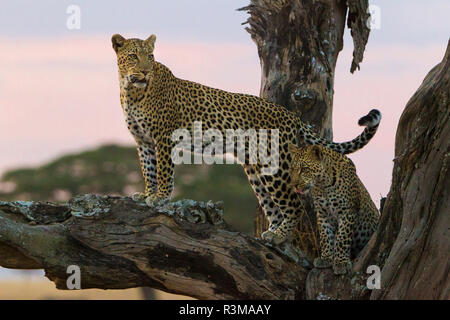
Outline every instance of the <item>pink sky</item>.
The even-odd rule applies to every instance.
[[[2,71],[0,78],[0,173],[6,169],[22,166],[39,165],[65,153],[79,151],[106,143],[134,144],[125,126],[119,100],[119,90],[115,57],[108,37],[92,36],[41,38],[1,38],[0,65]],[[428,71],[442,59],[446,44],[426,46],[414,45],[391,45],[371,47],[369,43],[360,71],[350,75],[351,47],[347,46],[340,55],[335,78],[334,117],[334,141],[349,140],[361,132],[356,123],[358,118],[370,110],[372,106],[382,110],[383,118],[378,134],[365,149],[350,156],[356,164],[360,176],[377,204],[380,194],[386,195],[390,184],[395,132],[398,120],[406,103],[418,87]],[[158,39],[156,43],[155,58],[169,67],[176,76],[234,92],[242,92],[258,95],[260,80],[260,68],[255,46],[252,42],[211,44],[199,42],[174,42]]]

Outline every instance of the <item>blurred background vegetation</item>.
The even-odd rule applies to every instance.
[[[141,174],[136,148],[131,146],[105,145],[93,150],[63,156],[40,167],[34,168],[23,168],[11,170],[4,173],[0,180],[0,200],[32,200],[58,202],[65,202],[75,195],[89,193],[128,196],[135,192],[144,190],[143,178]],[[253,235],[253,223],[255,210],[257,202],[241,166],[237,165],[206,165],[180,165],[175,167],[175,179],[174,200],[184,199],[224,201],[224,217],[226,221],[239,231]]]

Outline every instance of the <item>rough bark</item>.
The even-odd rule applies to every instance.
[[[450,112],[449,107],[450,79],[450,41],[445,55],[441,63],[432,69],[425,78],[422,84],[407,104],[401,116],[397,130],[395,146],[395,154],[392,183],[381,218],[381,222],[377,232],[371,240],[359,262],[359,268],[370,263],[376,263],[383,267],[381,277],[381,290],[373,291],[371,299],[450,299],[450,235],[449,231],[450,221],[450,184],[449,163],[450,141]]]
[[[332,114],[335,68],[338,56],[343,47],[343,37],[347,11],[348,15],[347,23],[354,41],[354,48],[351,72],[358,68],[363,56],[370,30],[366,24],[370,17],[368,10],[368,1],[351,0],[347,1],[335,0],[277,0],[273,1],[259,0],[251,0],[249,6],[239,9],[248,11],[250,15],[246,23],[250,26],[246,27],[257,47],[261,65],[262,74],[260,96],[298,113],[303,121],[311,125],[318,134],[332,141]],[[296,238],[301,237],[300,248],[308,257],[313,258],[318,254],[318,238],[314,212],[310,209],[300,221]],[[260,208],[256,212],[255,235],[259,237],[269,226]],[[295,243],[300,242],[294,238]]]
[[[222,207],[220,203],[208,203],[185,200],[151,208],[142,203],[137,203],[128,198],[88,195],[72,199],[69,203],[62,205],[34,202],[0,202],[0,266],[17,269],[28,268],[45,269],[46,276],[55,283],[58,289],[67,289],[67,266],[76,264],[81,270],[81,288],[120,289],[134,287],[153,287],[167,292],[192,296],[201,299],[297,299],[305,297],[306,270],[256,239],[234,231],[222,220]]]
[[[351,30],[354,41],[354,57],[351,68],[352,72],[359,67],[368,38],[369,30],[366,23],[370,16],[367,12],[368,6],[368,0],[359,1],[321,0],[314,1],[304,0],[251,0],[250,5],[240,9],[247,11],[250,15],[247,21],[249,25],[246,29],[250,34],[257,46],[260,59],[262,74],[260,96],[277,103],[301,115],[302,120],[312,125],[319,134],[332,140],[332,110],[334,79],[334,73],[338,55],[343,47],[343,37],[347,8],[349,9],[348,26]]]
[[[155,289],[154,289],[150,287],[144,287],[142,288],[141,289],[141,293],[143,297],[144,300],[155,300],[157,299],[157,295]]]

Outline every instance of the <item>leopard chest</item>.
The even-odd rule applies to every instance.
[[[323,212],[325,213],[330,224],[337,226],[339,218],[339,212],[343,205],[343,199],[339,197],[334,188],[315,188],[314,193],[313,191],[314,204],[321,207]]]
[[[155,128],[152,128],[152,123],[151,118],[149,122],[148,116],[142,112],[140,112],[138,108],[133,106],[128,105],[124,105],[123,112],[124,110],[124,115],[127,127],[129,131],[134,137],[136,140],[145,142],[152,143],[154,138],[152,132]]]

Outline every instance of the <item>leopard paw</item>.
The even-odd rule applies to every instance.
[[[315,258],[313,263],[314,267],[319,268],[328,268],[332,266],[332,264],[329,260],[321,258]]]
[[[170,199],[166,197],[160,196],[157,194],[150,194],[152,195],[148,195],[145,199],[146,204],[151,207],[155,206],[162,205],[166,204]]]
[[[282,243],[286,240],[286,237],[284,237],[284,238],[274,232],[267,230],[261,234],[262,239],[265,240],[265,241],[275,245],[278,245]]]
[[[145,200],[148,195],[148,194],[140,192],[136,192],[132,195],[132,199],[135,201],[145,201]]]

